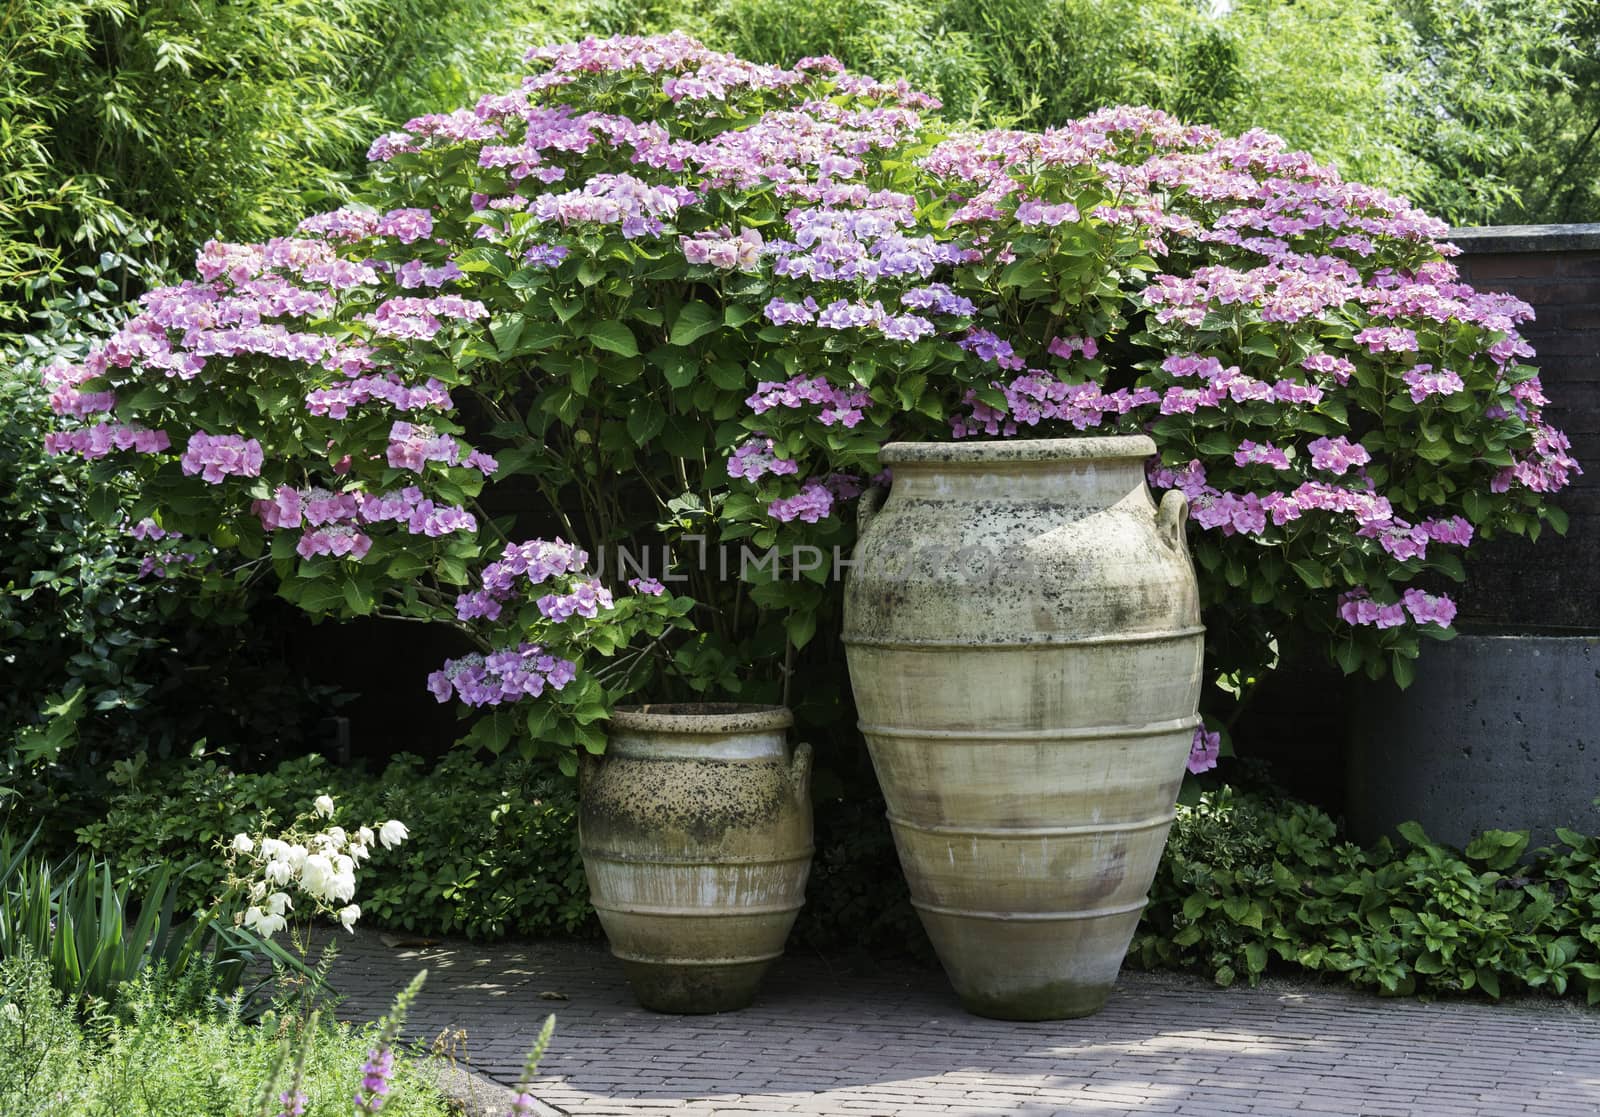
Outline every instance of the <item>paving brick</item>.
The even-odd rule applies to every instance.
[[[1016,1024],[966,1017],[938,974],[909,966],[791,957],[777,963],[757,1004],[740,1013],[678,1019],[637,1008],[614,961],[598,944],[561,942],[485,945],[451,941],[426,949],[389,949],[371,932],[346,938],[333,975],[349,1019],[375,1019],[416,970],[427,965],[431,976],[408,1021],[408,1036],[417,1041],[464,1029],[474,1069],[506,1084],[516,1080],[524,1054],[549,1011],[557,1015],[556,1036],[536,1090],[543,1101],[577,1117],[757,1117],[779,1113],[842,1117],[1084,1117],[1336,1113],[1376,1117],[1600,1114],[1600,1021],[1595,1013],[1545,1000],[1495,1005],[1387,1000],[1313,984],[1222,990],[1205,981],[1169,975],[1125,974],[1103,1012],[1087,1020]],[[538,999],[545,989],[566,993],[566,1002]],[[1515,1052],[1515,1058],[1483,1058],[1482,1052]]]

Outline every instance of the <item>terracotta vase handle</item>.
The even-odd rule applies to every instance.
[[[1159,505],[1158,520],[1162,530],[1163,541],[1175,550],[1181,551],[1185,549],[1185,529],[1188,516],[1188,500],[1185,494],[1175,488],[1165,493]]]
[[[809,743],[801,742],[794,747],[788,774],[791,786],[798,800],[804,805],[809,802],[809,781],[813,752],[812,747]]]
[[[858,500],[857,515],[857,537],[864,535],[871,520],[881,508],[887,496],[888,488],[874,485],[864,490]]]

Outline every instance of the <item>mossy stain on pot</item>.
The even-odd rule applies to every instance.
[[[676,834],[698,841],[721,841],[733,831],[756,831],[776,826],[799,809],[788,786],[785,766],[769,762],[713,760],[689,761],[653,759],[635,761],[639,770],[626,770],[609,760],[603,760],[585,785],[585,821],[591,827],[602,828],[614,840],[642,841],[650,837],[671,841]]]
[[[962,997],[963,1006],[975,1015],[994,1019],[1016,1021],[1042,1021],[1077,1018],[1095,1014],[1103,1008],[1109,994],[1109,986],[1088,987],[1074,982],[1062,981],[1050,983],[1020,992],[966,995]]]

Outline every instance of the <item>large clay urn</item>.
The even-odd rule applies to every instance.
[[[913,902],[953,985],[969,1012],[1006,1019],[1035,1020],[1088,1015],[1103,1006],[1141,914],[1166,837],[1196,724],[1203,646],[1196,581],[1184,538],[1185,498],[1171,491],[1157,509],[1145,485],[1144,466],[1156,447],[1146,436],[946,444],[890,444],[880,454],[894,481],[880,509],[866,502],[862,530],[846,586],[844,637],[855,698]]]
[[[793,717],[787,708],[717,704],[620,707],[612,716],[604,757],[586,757],[581,772],[580,845],[593,906],[639,1002],[650,1010],[674,1013],[709,1013],[735,1010],[749,1005],[769,964],[780,955],[803,900],[813,849],[809,786],[810,746],[800,743],[791,753],[785,738]]]

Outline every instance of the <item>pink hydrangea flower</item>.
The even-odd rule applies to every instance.
[[[46,433],[44,443],[46,454],[53,456],[66,453],[76,453],[89,460],[106,456],[115,450],[131,450],[138,453],[151,454],[165,451],[170,448],[170,438],[164,430],[150,430],[137,425],[112,422],[102,422],[90,426],[64,431],[51,431]]]
[[[254,477],[259,476],[263,460],[263,451],[259,441],[235,435],[210,435],[203,431],[198,431],[190,437],[180,461],[182,472],[189,476],[199,474],[203,480],[211,484],[219,484],[228,476]]]
[[[397,421],[391,427],[386,455],[387,464],[393,468],[422,472],[430,460],[452,465],[458,464],[460,452],[459,444],[452,436],[440,434],[429,426]]]
[[[1420,403],[1432,396],[1450,395],[1466,390],[1460,375],[1446,368],[1435,372],[1432,365],[1420,364],[1403,374],[1402,379],[1409,387],[1410,398],[1415,403]]]
[[[595,580],[578,582],[567,594],[548,594],[538,599],[536,605],[542,615],[551,620],[561,622],[576,616],[592,619],[598,616],[599,612],[613,607],[612,594]]]
[[[393,237],[403,244],[410,244],[430,235],[433,230],[433,217],[429,210],[418,208],[392,209],[375,223],[374,231],[377,235]]]
[[[1371,460],[1370,452],[1360,445],[1351,443],[1343,436],[1332,438],[1322,437],[1310,443],[1307,448],[1311,456],[1311,462],[1314,468],[1342,475],[1350,469],[1368,464]]]
[[[763,238],[757,229],[745,229],[735,236],[724,229],[720,231],[703,232],[681,239],[680,245],[686,261],[692,264],[704,264],[724,270],[752,271],[759,265],[763,250]]]
[[[1398,627],[1406,622],[1406,608],[1400,603],[1380,604],[1370,599],[1365,589],[1360,589],[1343,594],[1339,599],[1338,613],[1346,623],[1353,625],[1372,625],[1379,629]]]
[[[1406,590],[1403,596],[1403,603],[1417,624],[1433,624],[1446,629],[1453,623],[1457,610],[1455,603],[1446,595],[1431,595],[1419,589],[1412,588]]]
[[[1186,766],[1189,773],[1197,775],[1215,768],[1220,754],[1221,737],[1220,732],[1208,731],[1203,726],[1196,728]]]
[[[830,514],[834,501],[834,494],[825,483],[814,478],[805,482],[800,491],[792,497],[773,500],[767,507],[768,515],[781,522],[788,522],[798,519],[806,523],[817,523]]]
[[[1240,466],[1255,464],[1264,464],[1278,470],[1287,470],[1291,466],[1285,451],[1269,443],[1258,444],[1248,440],[1242,440],[1238,449],[1234,454],[1235,463]]]
[[[774,441],[770,438],[758,437],[745,442],[735,449],[728,460],[727,469],[730,476],[753,482],[765,475],[781,476],[797,474],[800,464],[793,459],[777,457]]]
[[[1047,347],[1048,352],[1063,359],[1070,360],[1076,354],[1081,354],[1084,359],[1091,360],[1098,355],[1098,344],[1096,338],[1075,336],[1065,337],[1058,336],[1051,339]]]
[[[427,680],[429,690],[440,703],[450,702],[453,697],[472,707],[495,706],[541,696],[546,689],[561,690],[576,678],[577,668],[573,662],[553,655],[537,644],[524,642],[514,647],[503,648],[487,656],[476,654],[446,661],[442,669],[431,674]]]
[[[359,561],[368,553],[372,544],[371,538],[363,532],[344,524],[335,524],[304,531],[295,549],[301,557],[307,559],[319,556],[347,557]]]

